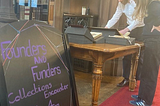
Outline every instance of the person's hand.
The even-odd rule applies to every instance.
[[[151,30],[152,33],[154,29],[155,31],[155,29],[160,32],[160,24],[159,26],[155,27],[157,26],[153,26]]]
[[[119,31],[119,33],[123,35],[129,31],[129,29],[127,28],[124,29]]]
[[[108,27],[106,26],[104,27],[108,29]]]

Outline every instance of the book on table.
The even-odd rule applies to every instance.
[[[100,32],[90,32],[94,39],[97,39],[102,36],[102,33]]]

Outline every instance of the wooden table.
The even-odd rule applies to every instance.
[[[102,70],[103,64],[106,60],[110,60],[113,59],[127,55],[132,54],[131,69],[130,76],[129,89],[130,91],[134,91],[135,87],[136,79],[135,81],[135,76],[137,68],[138,61],[140,48],[145,45],[142,44],[144,43],[138,43],[139,45],[122,46],[122,45],[104,44],[80,44],[70,43],[70,48],[71,56],[75,58],[83,59],[84,60],[91,61],[94,63],[94,67],[92,77],[92,106],[98,106],[98,99],[99,93],[102,77]]]

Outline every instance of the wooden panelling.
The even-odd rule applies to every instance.
[[[70,0],[70,13],[77,14],[81,14],[82,10],[82,6],[85,6],[87,9],[89,6],[90,10],[90,13],[93,15],[98,15],[99,11],[99,8],[100,0]]]
[[[98,27],[104,27],[108,21],[112,17],[116,10],[116,8],[118,4],[118,0],[55,0],[55,12],[54,17],[55,17],[54,21],[54,25],[57,29],[62,30],[62,17],[64,12],[66,13],[77,14],[81,14],[82,10],[82,6],[89,7],[90,9],[90,14],[93,15],[97,15],[98,17]],[[124,16],[123,15],[114,27],[115,28],[122,29],[125,25],[126,27],[126,20]]]
[[[110,16],[110,10],[109,12],[110,8],[110,2],[113,0],[101,0],[100,3],[99,16],[99,21],[98,19],[99,23],[98,21],[98,26],[103,27],[105,26],[107,22],[110,18],[109,14]],[[116,3],[115,2],[115,4],[116,4]],[[113,7],[113,9],[114,9],[114,8]]]
[[[54,18],[53,26],[60,31],[62,31],[62,26],[63,22],[62,24],[63,13],[64,9],[63,11],[63,4],[64,6],[63,1],[65,0],[55,0],[55,9],[54,13],[55,11]]]
[[[90,8],[90,14],[95,15],[99,16],[98,17],[98,26],[100,27],[104,27],[107,23],[109,19],[111,19],[116,10],[116,8],[118,4],[118,0],[70,0],[70,12],[74,14],[81,14],[82,8],[82,6],[85,6]],[[126,27],[126,20],[124,16],[122,16],[115,26],[112,27],[115,28],[122,29],[125,25]]]
[[[81,14],[82,8],[82,6],[86,6],[83,4],[85,4],[87,0],[70,0],[70,13],[73,14]]]
[[[90,5],[88,5],[90,9],[90,13],[93,15],[99,15],[100,1],[102,0],[88,0],[88,3],[86,3]]]
[[[48,16],[48,21],[49,25],[53,25],[53,21],[54,11],[54,1],[52,1],[50,0],[49,3]]]
[[[69,13],[70,13],[70,0],[64,0],[63,3],[64,1],[63,9],[64,11],[62,12]]]

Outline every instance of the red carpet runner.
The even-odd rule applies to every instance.
[[[136,94],[136,95],[138,94],[139,82],[138,82],[137,86],[134,92],[130,92],[128,89],[130,88],[126,87],[123,87],[118,91],[106,100],[100,105],[98,106],[133,106],[129,104],[129,101],[134,99],[131,98],[131,95]],[[151,106],[160,106],[160,71],[159,74],[157,85],[155,96],[153,101],[153,105]]]

